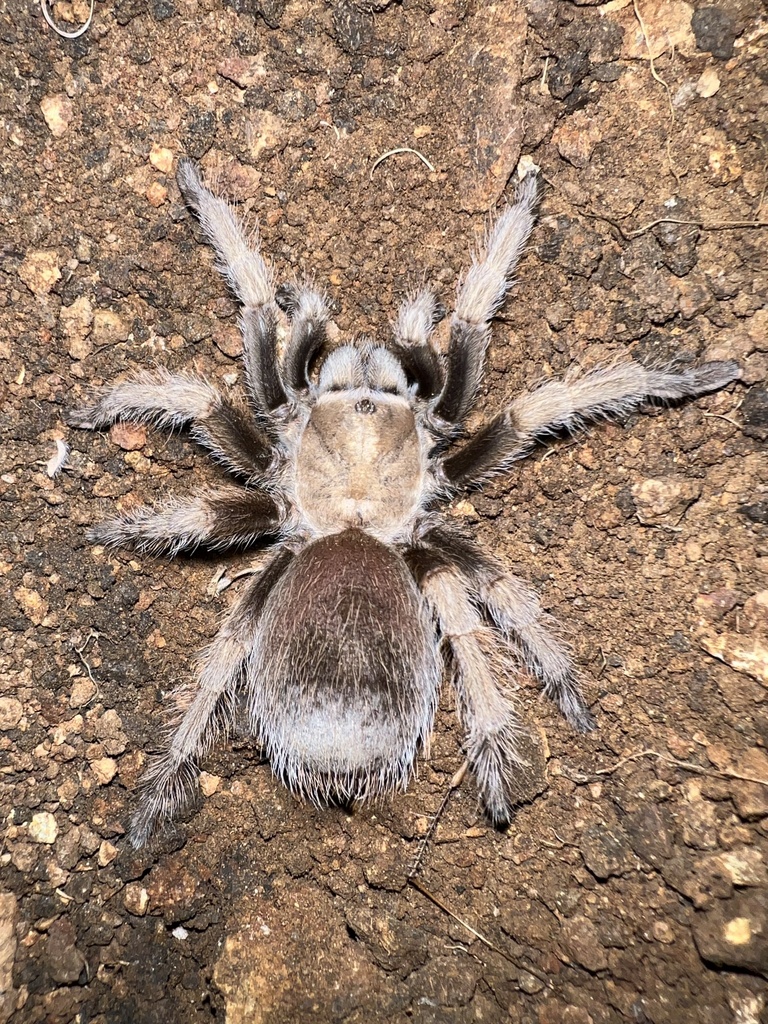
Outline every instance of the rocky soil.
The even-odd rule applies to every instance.
[[[760,0],[565,2],[238,0],[99,0],[90,29],[74,41],[58,37],[29,0],[1,5],[2,223],[0,366],[2,373],[0,749],[4,840],[0,852],[0,1022],[81,1024],[508,1021],[514,1024],[754,1024],[768,1020],[768,715],[767,470],[768,276],[766,272],[768,27]],[[226,390],[240,385],[236,308],[179,197],[173,172],[179,155],[190,153],[255,222],[282,278],[311,269],[334,295],[337,330],[385,335],[397,304],[424,270],[447,302],[489,211],[512,195],[518,163],[538,165],[547,184],[542,213],[513,294],[496,325],[480,412],[496,409],[530,383],[624,354],[645,360],[736,358],[744,377],[718,394],[558,441],[485,491],[456,500],[451,512],[516,572],[534,583],[569,637],[599,729],[576,737],[528,679],[520,679],[523,714],[547,761],[522,784],[529,798],[506,833],[492,830],[479,811],[471,777],[452,793],[413,887],[405,875],[463,757],[451,692],[446,687],[431,752],[405,795],[349,813],[301,807],[273,778],[258,750],[241,738],[210,756],[199,802],[149,848],[134,853],[124,838],[146,754],[160,746],[163,698],[187,679],[239,584],[219,594],[215,580],[250,564],[250,556],[159,560],[90,546],[85,530],[110,510],[195,488],[220,474],[185,436],[125,426],[98,435],[68,429],[63,416],[93,388],[135,365],[203,371]],[[87,17],[87,3],[54,5],[65,30]],[[48,476],[58,440],[72,446],[65,470]]]

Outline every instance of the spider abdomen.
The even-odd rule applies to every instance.
[[[297,555],[270,594],[263,609],[258,637],[248,663],[249,707],[254,732],[266,748],[274,770],[292,790],[318,803],[371,797],[406,785],[418,750],[431,731],[441,673],[428,609],[401,555],[364,532],[352,529],[315,541]]]
[[[296,503],[311,534],[331,534],[352,526],[365,529],[383,540],[393,540],[416,513],[423,493],[424,459],[413,410],[404,398],[358,388],[354,391],[324,394],[313,408],[300,442],[295,471]]]

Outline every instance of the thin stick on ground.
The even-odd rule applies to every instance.
[[[768,221],[760,220],[745,221],[741,220],[728,220],[712,222],[697,220],[686,220],[668,217],[658,218],[633,231],[625,231],[621,223],[616,219],[592,210],[582,209],[581,214],[589,218],[602,221],[609,224],[618,231],[624,241],[630,241],[646,233],[661,224],[671,224],[696,227],[705,231],[711,231],[768,228]]]
[[[670,111],[670,124],[666,140],[666,152],[670,171],[680,186],[680,176],[675,168],[671,152],[671,140],[672,132],[675,122],[675,114],[671,91],[667,83],[656,70],[652,48],[645,24],[638,5],[637,0],[632,0],[634,13],[636,17],[648,51],[651,74],[655,81],[662,85],[666,92]]]
[[[94,677],[89,663],[84,656],[87,648],[91,640],[97,640],[101,637],[98,632],[92,629],[89,633],[81,647],[78,648],[73,642],[73,649],[78,656],[83,666],[86,670],[90,681],[96,688],[97,693],[99,693],[99,686],[98,682]]]
[[[629,233],[626,237],[630,239],[640,236],[658,225],[667,223],[688,226],[694,226],[706,231],[752,228],[763,228],[768,227],[768,221],[740,221],[736,220],[707,223],[702,221],[684,220],[672,218],[659,218]]]
[[[406,878],[409,882],[415,877],[419,870],[428,846],[432,839],[442,816],[452,794],[459,786],[465,777],[469,763],[465,760],[462,765],[453,776],[437,810],[433,816],[426,832],[419,845],[418,851]]]
[[[502,957],[515,967],[518,971],[525,972],[536,978],[549,988],[553,987],[547,976],[533,967],[520,964],[507,953],[493,943],[485,936],[456,914],[437,897],[418,882],[415,878],[409,877],[408,883],[435,906],[461,925],[485,946]]]
[[[652,757],[672,766],[694,773],[710,777],[731,779],[753,783],[768,787],[768,780],[747,774],[725,770],[705,768],[694,763],[679,760],[654,750],[646,749],[622,758],[612,766],[594,771],[591,776],[605,776],[613,774],[629,763],[645,757]]]

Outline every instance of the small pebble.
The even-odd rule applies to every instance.
[[[543,990],[544,984],[535,976],[523,970],[519,976],[519,983],[521,990],[529,994],[534,994]]]
[[[152,206],[157,208],[165,202],[168,196],[168,190],[158,182],[154,182],[148,187],[146,194],[148,200]]]
[[[127,340],[130,332],[128,327],[117,314],[109,310],[101,309],[94,313],[92,333],[92,339],[97,346],[110,345]]]
[[[673,943],[675,939],[675,935],[673,930],[668,923],[661,921],[655,921],[652,930],[654,939],[664,944],[669,944]]]
[[[115,424],[110,429],[110,440],[124,450],[130,452],[139,450],[145,446],[147,438],[147,431],[145,426],[138,424],[123,421]]]
[[[100,843],[97,860],[100,867],[105,867],[114,861],[117,856],[119,851],[113,844],[106,840]]]
[[[27,618],[35,625],[41,625],[47,614],[49,607],[48,603],[38,592],[26,587],[19,587],[14,592],[14,597]]]
[[[697,82],[696,89],[697,94],[704,98],[708,98],[716,94],[720,88],[721,82],[715,70],[710,68],[704,71]]]
[[[763,590],[753,595],[745,602],[744,609],[744,621],[748,628],[764,636],[768,636],[768,590]]]
[[[117,764],[115,760],[109,757],[104,757],[96,760],[91,763],[91,767],[99,785],[106,785],[110,783],[114,777],[117,771]]]
[[[46,124],[52,135],[56,138],[63,136],[67,131],[73,116],[73,106],[66,94],[61,93],[44,97],[41,101],[40,105]]]
[[[129,883],[125,888],[123,898],[123,904],[126,910],[132,915],[141,917],[145,915],[148,907],[149,899],[147,889],[143,887],[140,883]]]
[[[18,270],[18,276],[34,295],[48,295],[55,285],[61,278],[61,272],[59,266],[59,257],[57,252],[48,250],[38,250],[27,253]]]
[[[709,593],[701,593],[696,597],[695,604],[696,611],[704,618],[710,621],[719,621],[739,603],[739,593],[726,587]]]
[[[201,791],[205,797],[210,797],[219,789],[221,778],[203,771],[199,777],[199,783]]]
[[[29,824],[28,832],[30,839],[37,843],[50,845],[54,843],[59,833],[59,827],[53,814],[45,811],[34,814]]]
[[[19,723],[22,717],[23,711],[23,705],[18,699],[11,697],[2,697],[0,700],[0,731],[14,729]]]
[[[173,152],[169,149],[162,147],[157,144],[153,144],[150,151],[149,158],[151,165],[164,174],[169,174],[173,166]]]
[[[89,677],[76,678],[73,683],[69,701],[70,707],[74,709],[86,706],[93,698],[97,692],[97,687]]]
[[[641,522],[653,525],[672,519],[679,520],[687,509],[701,494],[701,484],[697,481],[672,476],[655,479],[646,479],[632,486],[632,495]]]

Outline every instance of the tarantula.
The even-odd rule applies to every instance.
[[[238,706],[245,708],[249,731],[265,749],[275,773],[294,792],[318,804],[370,799],[406,786],[419,751],[430,739],[446,653],[466,738],[466,753],[488,815],[499,826],[511,819],[521,729],[506,672],[510,650],[579,732],[595,726],[566,649],[555,636],[534,592],[447,519],[438,506],[465,488],[478,486],[528,454],[538,440],[595,419],[623,415],[650,398],[669,401],[717,390],[740,375],[735,362],[708,362],[696,368],[646,367],[630,360],[541,385],[523,394],[469,436],[461,426],[476,401],[493,320],[535,221],[536,177],[528,176],[487,234],[485,246],[459,285],[445,354],[439,352],[431,333],[445,312],[431,291],[423,288],[401,304],[391,343],[353,340],[326,351],[329,313],[324,296],[307,283],[275,287],[272,271],[228,204],[205,187],[194,163],[180,160],[178,186],[219,258],[218,267],[241,303],[246,403],[235,402],[197,374],[142,370],[107,389],[69,419],[80,428],[100,428],[124,418],[172,428],[191,423],[191,435],[243,485],[217,487],[117,515],[91,530],[90,540],[154,553],[272,544],[274,557],[247,585],[200,660],[197,687],[187,699],[169,746],[144,776],[144,798],[131,826],[133,841],[142,845],[159,822],[172,816],[196,782],[200,761],[218,737],[232,731]],[[280,309],[291,323],[282,359],[277,354]]]

